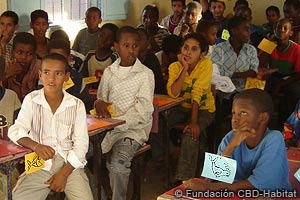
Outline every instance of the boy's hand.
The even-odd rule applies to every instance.
[[[98,117],[103,118],[111,118],[111,116],[107,108],[110,104],[111,106],[111,103],[108,103],[101,100],[97,100],[99,101],[96,101],[95,107],[96,111]]]
[[[184,128],[184,132],[185,132],[189,129],[190,129],[191,135],[193,140],[198,140],[200,135],[200,131],[199,124],[197,123],[192,123],[192,122]]]
[[[183,23],[181,29],[180,35],[183,36],[185,36],[187,33],[188,35],[188,33],[190,29],[190,27],[187,23]]]
[[[38,144],[37,145],[34,150],[37,154],[40,157],[44,160],[47,161],[45,160],[51,159],[53,158],[55,154],[55,150],[51,147],[46,145]]]
[[[50,179],[46,181],[47,182],[45,183],[50,185],[49,188],[54,191],[57,192],[62,192],[66,189],[65,188],[67,181],[68,176],[62,171],[64,170],[59,170],[58,172],[53,175]]]
[[[183,55],[182,54],[178,54],[177,59],[178,57],[178,60],[181,64],[183,67],[183,69],[187,71],[189,67]]]
[[[9,78],[19,74],[23,71],[23,67],[18,63],[17,63],[15,59],[12,61],[6,61],[6,65],[5,69],[6,73],[6,78]]]
[[[242,123],[242,124],[237,126],[233,126],[234,136],[231,142],[235,146],[239,146],[241,142],[250,137],[255,137],[255,130],[251,128],[249,128],[248,123]]]

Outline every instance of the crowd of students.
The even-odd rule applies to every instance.
[[[168,122],[171,128],[180,122],[185,124],[181,139],[181,146],[174,181],[184,181],[185,186],[197,190],[215,190],[226,189],[234,191],[241,189],[276,190],[292,190],[288,177],[288,168],[285,146],[297,146],[299,141],[299,103],[294,107],[300,98],[300,45],[300,2],[296,0],[285,0],[283,8],[284,16],[281,20],[279,8],[271,6],[266,9],[267,22],[260,26],[251,23],[252,13],[247,0],[237,0],[234,7],[234,13],[225,17],[226,3],[222,0],[211,0],[191,1],[186,5],[185,0],[171,0],[173,13],[163,18],[159,25],[159,8],[151,4],[145,6],[141,13],[142,23],[135,28],[130,26],[119,27],[112,23],[106,23],[99,27],[102,21],[100,8],[92,7],[87,10],[85,20],[87,27],[79,31],[72,47],[67,34],[62,30],[56,30],[47,39],[46,32],[49,27],[47,11],[41,10],[32,11],[30,26],[33,30],[33,34],[17,31],[19,27],[17,14],[12,11],[5,11],[0,17],[1,44],[0,91],[1,138],[8,139],[32,150],[46,161],[44,170],[28,174],[22,174],[19,178],[13,193],[13,199],[45,199],[50,191],[65,192],[67,199],[92,199],[91,189],[83,169],[87,163],[86,156],[89,146],[87,127],[85,122],[86,114],[95,107],[98,118],[113,118],[125,120],[126,124],[117,127],[106,135],[101,145],[103,153],[107,154],[107,164],[112,192],[112,199],[126,199],[126,195],[132,158],[137,150],[148,140],[152,124],[153,102],[153,94],[166,94],[173,98],[184,97],[189,99],[170,115]],[[204,152],[208,150],[208,134],[217,134],[221,142],[217,153],[237,160],[238,166],[234,184],[196,183],[191,179],[198,176],[204,162]],[[233,92],[214,91],[212,87],[213,73],[229,77],[236,88]],[[267,80],[265,91],[254,89],[244,90],[247,77]],[[268,128],[273,115],[273,108],[272,98],[278,100],[279,109],[275,109],[281,117],[276,123],[276,128],[284,130],[282,134]],[[257,48],[263,37],[278,44],[270,55]],[[99,82],[86,86],[82,78],[95,76]],[[225,136],[227,132],[222,129],[229,115],[231,119],[232,130]],[[88,92],[89,88],[97,89],[97,99],[94,103]],[[205,129],[214,122],[216,131],[208,133]],[[66,89],[64,82],[70,83]]]

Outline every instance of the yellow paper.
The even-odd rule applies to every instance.
[[[266,82],[265,80],[262,80],[255,78],[248,77],[246,81],[245,88],[246,89],[256,88],[259,89],[264,90]]]
[[[87,85],[93,83],[98,82],[98,80],[96,76],[90,76],[92,77],[87,77],[83,78],[84,83]]]
[[[74,82],[72,81],[71,77],[67,80],[69,81],[64,82],[63,86],[64,90],[66,90],[74,86]]]
[[[95,108],[89,111],[91,115],[96,115],[96,109]]]
[[[112,117],[116,116],[115,115],[115,111],[113,105],[112,104],[108,106],[107,109],[111,116]]]
[[[228,30],[227,29],[223,29],[221,37],[223,40],[228,40],[230,38],[230,34]]]
[[[276,48],[277,44],[268,40],[264,38],[260,43],[258,46],[258,48],[264,51],[269,54],[271,54],[275,48]]]
[[[38,156],[35,152],[31,152],[33,153],[26,154],[25,157],[25,170],[26,174],[29,174],[35,172],[44,168],[44,160]]]

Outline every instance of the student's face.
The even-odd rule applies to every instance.
[[[216,42],[217,38],[217,34],[218,30],[216,26],[212,26],[206,33],[203,33],[203,36],[208,43],[210,45],[214,45]]]
[[[251,35],[250,28],[250,23],[248,22],[244,23],[241,24],[241,25],[237,27],[232,29],[233,36],[232,37],[232,38],[237,40],[238,41],[242,44],[244,43],[248,43],[250,39],[250,33]]]
[[[236,16],[244,17],[245,18],[249,21],[253,20],[252,19],[252,16],[250,12],[247,10],[242,9],[238,9],[236,13]]]
[[[182,1],[173,1],[172,3],[172,7],[173,13],[174,15],[179,16],[183,14],[184,7],[183,6]]]
[[[150,27],[157,23],[158,19],[157,15],[156,17],[155,14],[150,10],[144,10],[142,14],[142,22],[148,27]]]
[[[222,2],[212,2],[211,5],[210,10],[212,14],[215,19],[219,19],[222,18],[224,13],[225,7]]]
[[[231,123],[232,125],[232,129],[238,129],[242,127],[240,126],[246,126],[250,129],[252,129],[257,130],[260,124],[259,119],[261,113],[259,113],[257,109],[252,104],[251,100],[247,99],[236,99],[233,101],[232,110],[232,119]]]
[[[0,18],[0,31],[2,34],[4,36],[9,39],[11,39],[14,33],[19,27],[19,26],[17,23],[15,26],[13,19],[14,18],[3,16],[1,17]]]
[[[57,60],[49,59],[47,59],[42,62],[41,70],[39,72],[39,77],[42,82],[44,87],[44,91],[47,93],[48,92],[54,93],[62,91],[63,86],[64,82],[68,80],[70,74],[65,72],[65,67],[64,62]]]
[[[89,29],[93,30],[97,30],[99,25],[102,21],[101,17],[99,16],[99,12],[95,11],[89,11],[86,16],[85,21]]]
[[[267,13],[267,20],[271,23],[277,23],[280,17],[280,15],[276,15],[278,14],[273,10],[269,10]]]
[[[198,23],[198,22],[201,18],[202,16],[200,10],[199,10],[195,8],[190,8],[192,9],[188,9],[186,13],[185,19],[185,23],[190,24],[190,25]]]
[[[146,50],[149,44],[149,39],[148,41],[147,36],[145,32],[141,30],[138,30],[138,31],[140,38],[139,44],[140,48],[140,52]]]
[[[12,56],[16,61],[18,63],[25,69],[29,69],[28,68],[33,60],[35,56],[34,47],[32,45],[28,44],[23,44],[21,43],[16,45],[15,49],[12,50]]]
[[[183,60],[184,58],[188,65],[193,67],[196,66],[196,65],[203,56],[203,53],[201,53],[201,50],[199,42],[195,39],[192,38],[188,39],[184,42],[184,43],[181,50],[181,54],[183,55]]]
[[[288,4],[284,4],[283,9],[284,13],[284,17],[288,19],[289,19],[293,26],[299,25],[300,24],[296,24],[299,23],[300,15],[299,17],[300,11],[300,10],[295,9],[292,5]]]
[[[291,23],[282,21],[278,23],[276,27],[276,36],[279,40],[283,41],[285,40],[289,40],[289,37],[292,36],[293,32],[292,33],[292,28]]]
[[[34,35],[38,37],[42,37],[41,38],[45,37],[46,32],[49,26],[48,21],[45,20],[47,19],[42,18],[38,18],[33,22],[31,23],[31,27],[33,30]]]
[[[120,66],[131,66],[134,64],[137,57],[139,53],[139,39],[137,34],[131,33],[123,33],[120,38],[119,41],[120,42],[115,43],[116,50],[117,50],[120,56],[121,60]]]
[[[114,41],[113,34],[113,32],[109,29],[105,28],[101,28],[98,36],[98,48],[102,50],[103,48],[103,50],[107,50],[111,49],[112,46]]]

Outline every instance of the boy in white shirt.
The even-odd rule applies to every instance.
[[[101,79],[95,104],[97,115],[104,118],[113,117],[113,118],[125,120],[126,124],[117,127],[106,135],[101,145],[103,153],[108,153],[107,166],[109,171],[110,183],[113,194],[111,200],[125,200],[130,172],[131,161],[134,155],[141,145],[148,140],[149,135],[152,125],[153,102],[154,86],[154,76],[151,70],[142,64],[137,58],[139,51],[139,42],[140,38],[136,29],[130,26],[126,26],[119,29],[117,33],[115,47],[120,56],[114,63],[106,68]],[[107,109],[110,104],[115,112],[111,114]]]
[[[88,144],[89,140],[88,136],[85,109],[82,101],[64,91],[63,85],[70,75],[68,71],[68,62],[65,57],[58,54],[52,54],[45,56],[42,60],[42,65],[38,75],[43,82],[44,88],[30,93],[25,97],[19,114],[15,124],[10,127],[8,133],[10,139],[15,143],[31,149],[45,161],[45,167],[41,170],[28,174],[21,175],[13,192],[13,200],[24,199],[45,199],[51,190],[58,192],[65,192],[67,199],[78,200],[86,199],[88,200],[93,199],[89,183],[83,168],[87,162],[85,156],[88,149]]]

